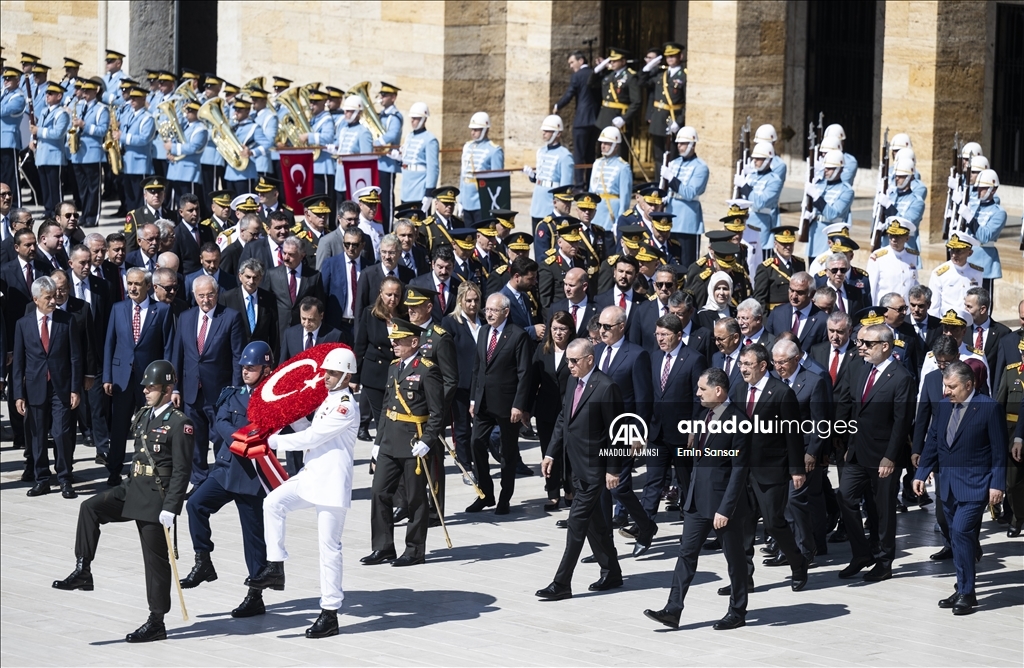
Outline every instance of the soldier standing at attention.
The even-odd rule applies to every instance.
[[[641,104],[640,83],[634,71],[628,68],[626,59],[630,52],[611,46],[608,58],[595,67],[589,83],[592,88],[597,88],[602,96],[601,109],[597,117],[596,124],[600,129],[613,126],[621,132],[640,108]],[[610,71],[603,73],[605,69]],[[617,149],[622,150],[620,145]],[[602,141],[599,137],[598,142]]]
[[[463,219],[467,226],[472,227],[479,221],[488,217],[481,209],[490,209],[490,201],[488,197],[483,203],[478,189],[476,172],[504,169],[504,155],[502,147],[488,138],[491,122],[488,113],[481,111],[473,114],[469,123],[471,140],[465,143],[463,148],[460,179],[461,183],[459,202],[462,207]]]

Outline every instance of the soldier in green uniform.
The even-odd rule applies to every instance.
[[[454,215],[454,210],[460,190],[453,186],[442,186],[434,189],[433,193],[434,203],[433,208],[434,212],[423,221],[419,228],[420,236],[419,242],[431,253],[435,246],[443,244],[454,245],[454,241],[450,233],[452,229],[463,227],[463,221]]]
[[[538,262],[542,262],[546,256],[550,255],[555,247],[555,240],[557,232],[555,219],[561,216],[570,216],[574,198],[572,193],[574,186],[570,185],[553,187],[548,192],[552,197],[553,213],[541,219],[534,228],[535,258]]]
[[[276,179],[264,175],[260,177],[253,190],[259,196],[259,208],[257,213],[263,225],[269,225],[269,215],[277,210],[281,210],[290,216],[290,227],[295,224],[294,211],[281,200],[281,183]]]
[[[130,253],[138,248],[137,235],[138,231],[143,225],[153,223],[162,218],[174,218],[163,209],[165,194],[165,182],[163,178],[156,176],[145,179],[142,183],[143,197],[143,205],[129,212],[125,220],[123,231],[125,238],[125,252]]]
[[[622,131],[641,107],[641,91],[640,82],[635,72],[627,66],[628,51],[615,47],[611,47],[607,58],[595,67],[589,82],[590,87],[598,90],[602,98],[601,107],[594,125],[599,128],[613,126]],[[628,141],[624,138],[622,150],[624,159],[629,157],[624,146]]]
[[[574,199],[578,212],[578,216],[581,223],[581,240],[580,255],[586,263],[590,289],[590,298],[597,294],[598,283],[597,278],[602,264],[613,251],[615,244],[614,235],[601,226],[592,224],[597,212],[597,208],[601,201],[600,195],[588,192],[575,194]]]
[[[232,195],[228,190],[218,190],[210,194],[210,209],[212,213],[210,217],[203,220],[200,224],[207,224],[212,230],[216,230],[216,241],[222,251],[238,238],[237,219],[231,208]]]
[[[581,243],[580,229],[581,225],[576,218],[569,216],[559,216],[554,219],[557,235],[555,245],[544,259],[539,262],[539,285],[542,307],[546,309],[555,301],[564,297],[563,284],[566,273],[574,267],[584,268],[586,264],[579,258],[579,247]]]
[[[620,247],[620,252],[611,254],[602,262],[597,279],[597,295],[610,290],[615,284],[615,267],[619,258],[623,256],[635,258],[640,246],[650,241],[650,236],[644,225],[626,225],[618,229],[621,234]]]
[[[389,334],[396,357],[389,368],[381,418],[373,451],[377,462],[371,492],[371,536],[373,552],[360,560],[362,564],[372,565],[394,560],[392,566],[408,566],[423,563],[428,525],[427,488],[423,471],[429,463],[421,461],[439,444],[445,426],[443,419],[444,391],[441,371],[434,362],[420,354],[422,329],[405,320],[393,317]],[[402,556],[396,559],[394,536],[393,496],[401,482],[406,491],[409,520],[406,530],[406,547]]]
[[[328,232],[327,228],[328,222],[334,218],[331,202],[333,198],[326,195],[313,195],[301,200],[305,213],[303,221],[296,222],[292,217],[293,223],[290,228],[293,235],[302,240],[306,250],[307,257],[315,256],[320,241]]]
[[[774,255],[759,264],[755,276],[753,297],[761,303],[767,313],[775,307],[789,301],[789,281],[793,274],[806,271],[806,265],[803,259],[794,257],[793,251],[798,227],[784,225],[776,227],[771,230],[774,236]]]
[[[518,213],[517,211],[502,209],[491,209],[491,215],[499,222],[496,226],[496,235],[497,245],[495,251],[502,255],[505,263],[507,264],[511,261],[508,250],[509,237],[515,228],[515,218]]]
[[[1007,537],[1018,537],[1024,525],[1024,460],[1020,438],[1016,437],[1011,443],[1010,454],[1007,459],[1006,495],[1004,501],[1004,518],[1008,519],[1010,525],[1007,531]],[[1020,338],[1017,347],[1020,357],[1016,362],[1007,365],[1002,373],[996,399],[1006,410],[1008,434],[1017,433],[1019,419],[1024,419],[1021,409],[1024,403],[1024,338]]]
[[[52,582],[55,589],[92,591],[94,587],[90,566],[95,556],[100,535],[100,526],[109,523],[136,520],[142,545],[150,617],[144,624],[126,637],[126,642],[135,643],[167,639],[163,617],[171,608],[172,572],[168,557],[165,529],[169,529],[182,508],[191,471],[194,445],[193,422],[172,405],[172,393],[177,379],[171,362],[158,359],[147,366],[141,382],[147,403],[133,418],[132,427],[136,440],[130,475],[119,486],[93,496],[80,506],[75,550],[77,561],[75,569],[67,578]]]
[[[644,68],[644,72],[640,74],[641,86],[646,87],[652,95],[648,129],[652,146],[652,155],[655,166],[655,178],[659,178],[661,166],[678,156],[675,143],[671,140],[685,123],[685,103],[686,73],[682,65],[684,45],[676,42],[668,42],[661,51],[666,64],[660,67],[656,64],[652,69],[650,62]],[[663,162],[663,157],[667,150],[670,154],[669,159]]]

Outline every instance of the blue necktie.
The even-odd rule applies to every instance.
[[[247,300],[247,308],[246,310],[248,319],[249,327],[250,332],[254,331],[256,322],[256,318],[254,306],[253,302],[253,298],[251,295]]]

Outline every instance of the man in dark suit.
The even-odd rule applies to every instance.
[[[399,261],[401,253],[401,246],[393,234],[383,236],[380,242],[380,251],[381,261],[358,272],[358,282],[356,290],[356,298],[355,321],[358,322],[363,309],[373,305],[380,291],[381,283],[386,276],[395,276],[404,284],[408,284],[418,275],[415,270],[410,268]],[[321,272],[324,276],[324,284],[328,294],[328,299],[331,299],[328,277],[321,266]],[[336,323],[330,322],[333,326],[338,327]],[[422,252],[422,247],[415,247]]]
[[[915,381],[918,379],[926,354],[920,339],[911,325],[906,322],[907,306],[903,297],[899,293],[892,292],[879,296],[879,312],[883,317],[885,323],[894,334],[894,358],[902,364],[911,374]],[[855,319],[862,314],[854,314]]]
[[[717,350],[712,356],[709,366],[721,369],[726,372],[731,387],[742,382],[742,377],[739,364],[741,332],[738,324],[734,318],[723,318],[715,321],[714,332],[714,339]]]
[[[731,585],[728,614],[713,626],[717,631],[745,626],[748,580],[744,555],[743,519],[749,512],[746,489],[749,471],[750,436],[738,430],[733,433],[708,433],[707,426],[713,420],[747,422],[747,416],[729,400],[729,381],[723,369],[711,368],[703,372],[698,380],[697,393],[706,412],[704,419],[705,429],[695,438],[694,447],[696,460],[685,500],[682,505],[685,519],[668,602],[660,611],[646,610],[645,616],[672,628],[677,628],[687,592],[696,572],[699,554],[712,529],[716,531],[726,557]]]
[[[549,316],[555,312],[562,311],[568,312],[573,318],[576,323],[576,331],[575,338],[585,337],[591,319],[598,314],[600,310],[596,303],[588,298],[588,282],[586,270],[579,268],[574,268],[566,272],[562,285],[566,297],[554,301],[549,308]]]
[[[271,269],[283,265],[283,241],[291,235],[288,216],[280,209],[271,213],[266,229],[267,236],[247,243],[243,249],[240,258],[240,263],[251,257],[258,259],[263,265],[268,273]],[[311,261],[306,263],[311,269],[314,263]]]
[[[137,239],[139,247],[128,253],[124,262],[125,268],[139,267],[151,272],[157,268],[157,257],[159,253],[159,228],[154,224],[145,224],[139,230]]]
[[[913,327],[918,336],[923,341],[925,352],[930,351],[936,338],[943,334],[940,319],[928,313],[932,302],[932,292],[926,285],[914,285],[908,293],[909,309],[911,317],[908,321]]]
[[[632,290],[633,281],[639,271],[639,265],[631,256],[621,255],[614,255],[604,262],[600,275],[604,275],[606,266],[611,266],[610,274],[613,278],[613,285],[608,290],[598,293],[595,297],[595,302],[601,308],[611,305],[615,305],[623,309],[627,313],[626,334],[628,338],[639,306],[647,300],[646,296]]]
[[[594,162],[597,134],[600,129],[595,124],[601,101],[601,94],[589,85],[592,70],[588,65],[582,51],[575,51],[568,57],[569,66],[573,73],[567,90],[554,106],[554,114],[564,108],[575,98],[576,108],[573,120],[573,142],[574,164],[579,165],[590,164]],[[577,168],[575,178],[576,183],[588,183],[590,169]]]
[[[741,347],[745,348],[755,343],[761,344],[766,350],[770,350],[776,337],[768,332],[763,325],[764,319],[763,307],[751,297],[740,302],[736,309],[736,319],[741,331]]]
[[[47,436],[52,437],[55,445],[55,466],[63,497],[69,499],[78,497],[72,486],[72,473],[74,438],[72,414],[80,400],[83,383],[83,363],[79,333],[72,315],[56,309],[55,293],[57,287],[51,278],[44,276],[33,280],[32,291],[36,309],[18,320],[15,329],[11,378],[16,411],[25,418],[25,432],[29,445],[26,458],[26,472],[33,471],[35,484],[27,494],[31,497],[47,494],[50,490],[50,477]]]
[[[488,445],[491,434],[496,426],[500,428],[501,450],[501,491],[494,514],[503,515],[509,513],[510,501],[514,491],[517,464],[520,460],[518,423],[525,421],[530,398],[528,394],[531,387],[531,362],[528,337],[523,330],[509,321],[510,301],[505,295],[498,293],[487,298],[485,312],[488,328],[481,328],[478,338],[474,373],[470,394],[470,413],[474,420],[472,439],[474,464],[477,481],[486,498],[475,500],[465,512],[478,512],[495,503],[493,482],[491,478]]]
[[[216,283],[209,277],[198,277],[194,285],[194,294],[197,306],[180,315],[175,338],[174,355],[175,368],[182,370],[180,390],[175,390],[175,404],[183,407],[185,414],[195,424],[195,443],[191,481],[195,486],[207,478],[210,428],[214,419],[216,402],[225,386],[241,384],[241,370],[238,364],[245,342],[245,327],[241,313],[218,304],[218,291]]]
[[[838,392],[838,385],[842,383],[850,368],[857,365],[859,359],[855,347],[851,342],[851,337],[853,321],[849,315],[835,310],[828,318],[826,322],[827,340],[812,346],[808,355],[828,372],[834,390],[834,394]]]
[[[816,278],[815,287],[827,285],[837,292],[836,308],[843,312],[854,314],[866,307],[871,305],[870,291],[865,287],[857,284],[851,275],[852,266],[847,256],[839,252],[832,254],[826,262],[826,268],[820,272]]]
[[[68,270],[68,259],[63,246],[63,230],[59,223],[51,219],[42,221],[37,229],[37,260],[47,268],[47,275],[54,270]]]
[[[589,586],[589,591],[604,591],[622,586],[622,577],[608,518],[600,507],[605,491],[615,488],[619,482],[619,459],[611,453],[610,427],[622,412],[622,400],[616,384],[607,376],[597,369],[593,346],[589,339],[574,339],[565,350],[575,384],[570,381],[563,402],[542,467],[545,477],[550,476],[556,458],[567,457],[571,465],[575,496],[569,513],[566,546],[552,583],[535,593],[538,597],[550,600],[572,598],[572,576],[585,539],[589,542],[601,571],[601,578]]]
[[[267,289],[276,297],[279,334],[282,341],[286,328],[300,323],[299,305],[304,297],[311,296],[323,300],[324,294],[321,274],[305,265],[305,253],[301,240],[289,236],[282,244],[282,253],[284,264],[269,269],[266,276]]]
[[[416,232],[415,227],[411,222],[396,223],[393,233],[398,237],[400,243],[396,257],[397,264],[401,267],[405,267],[412,271],[414,277],[430,272],[430,258],[426,250],[421,246],[415,243]]]
[[[120,232],[114,232],[106,236],[107,251],[105,257],[101,264],[101,274],[110,286],[111,290],[112,302],[122,301],[126,296],[126,273],[129,268],[126,261],[124,234]]]
[[[365,262],[362,252],[365,242],[365,234],[357,227],[351,227],[343,235],[344,253],[327,257],[320,266],[320,272],[326,299],[329,326],[345,331],[347,341],[354,341],[354,324],[360,313],[358,288],[360,277],[370,267]],[[371,305],[376,298],[376,294],[365,295]]]
[[[214,243],[216,236],[208,221],[200,221],[199,198],[190,192],[180,196],[178,212],[180,220],[175,229],[175,240],[172,250],[179,258],[181,262],[181,272],[187,276],[199,270],[202,266],[200,254],[204,246],[208,243]]]
[[[838,574],[842,579],[851,578],[868,566],[875,566],[864,576],[867,581],[881,581],[891,578],[896,549],[896,493],[899,481],[895,466],[905,446],[914,412],[914,383],[911,375],[904,367],[891,360],[894,336],[879,316],[877,324],[864,324],[858,334],[858,352],[866,364],[853,364],[845,382],[841,384],[836,397],[836,418],[850,424],[856,420],[858,432],[849,434],[839,493],[839,501],[852,552],[852,562]],[[861,527],[860,501],[867,491],[873,494],[877,510],[880,556],[874,555]]]
[[[91,434],[90,423],[90,416],[86,408],[88,392],[95,386],[102,386],[95,382],[102,364],[102,338],[99,338],[88,302],[70,295],[68,274],[58,268],[49,275],[55,286],[55,298],[56,310],[67,313],[71,316],[80,339],[79,345],[83,376],[83,388],[77,408],[69,413],[72,448],[73,454],[78,430],[80,427],[83,435]],[[36,311],[34,307],[25,315]]]
[[[71,282],[69,286],[70,295],[88,304],[92,326],[90,333],[90,352],[96,363],[96,369],[91,375],[98,376],[102,369],[103,347],[112,304],[109,283],[92,273],[92,254],[86,245],[77,245],[72,250],[69,261]],[[110,406],[109,398],[103,391],[102,382],[96,381],[86,389],[78,410],[80,422],[90,437],[98,458],[106,455],[109,448]]]
[[[532,295],[537,285],[538,267],[537,263],[527,256],[523,255],[512,260],[507,271],[510,275],[508,282],[498,291],[510,300],[510,319],[512,323],[523,329],[533,343],[543,340],[547,328],[542,310],[538,304],[534,304]]]
[[[712,333],[707,329],[698,325],[694,318],[696,311],[694,299],[687,291],[676,291],[668,300],[669,312],[679,317],[683,327],[682,334],[684,345],[704,356],[706,360],[710,359],[715,348]]]
[[[994,391],[998,386],[999,380],[1006,364],[1016,360],[1009,358],[1002,366],[998,366],[1001,339],[1011,333],[1009,328],[991,318],[991,296],[987,289],[976,287],[968,290],[964,298],[965,309],[972,316],[973,324],[965,336],[964,341],[976,351],[985,356],[992,374],[990,385]]]
[[[200,255],[201,268],[194,272],[184,277],[184,298],[189,304],[194,305],[194,300],[192,294],[192,284],[197,277],[204,275],[214,278],[222,294],[227,291],[237,287],[237,281],[236,276],[221,269],[221,252],[216,243],[211,242],[203,245]]]
[[[281,345],[281,359],[282,363],[299,353],[321,343],[332,343],[341,342],[351,346],[352,341],[342,341],[340,331],[332,327],[324,322],[324,303],[314,297],[304,297],[300,304],[300,324],[292,326],[285,330]]]
[[[264,278],[264,268],[256,258],[250,258],[242,263],[237,273],[239,287],[225,292],[221,295],[219,302],[242,314],[246,329],[246,344],[255,341],[262,341],[268,344],[278,360],[280,347],[280,332],[277,319],[277,306],[275,296],[260,286]]]
[[[765,530],[775,541],[785,560],[792,570],[791,587],[795,592],[806,587],[808,563],[798,546],[784,514],[789,495],[789,483],[798,490],[806,483],[803,439],[795,430],[775,429],[771,434],[753,433],[751,441],[750,474],[750,485],[764,520]],[[761,344],[753,344],[743,349],[740,359],[741,374],[744,382],[732,388],[729,399],[739,406],[743,406],[748,417],[764,423],[774,423],[778,420],[799,420],[800,412],[795,393],[788,385],[768,373],[769,354]],[[753,546],[756,518],[751,514],[744,526],[744,542],[749,578],[753,576]]]
[[[567,272],[574,268],[585,268],[586,264],[579,252],[582,237],[580,233],[581,223],[573,216],[555,216],[554,221],[557,226],[557,234],[552,254],[539,261],[539,273],[538,277],[541,305],[547,308],[564,294],[563,282]]]
[[[948,520],[957,580],[953,595],[939,602],[939,607],[952,609],[954,615],[970,614],[977,603],[975,592],[975,532],[986,506],[1002,502],[1006,482],[1007,430],[1003,412],[999,404],[987,396],[974,393],[975,375],[967,364],[957,361],[949,365],[943,373],[944,394],[950,400],[941,402],[930,428],[914,483],[915,493],[924,492],[924,481],[937,463],[940,475],[938,493]]]
[[[655,289],[646,302],[638,305],[634,321],[630,329],[629,338],[631,342],[639,345],[652,354],[659,348],[658,343],[655,337],[656,323],[659,318],[670,313],[668,303],[671,296],[676,290],[675,272],[666,266],[662,266],[656,271],[653,278]]]
[[[444,316],[451,314],[456,305],[458,288],[462,281],[460,277],[454,274],[455,259],[453,251],[448,244],[435,245],[431,253],[431,271],[416,277],[409,284],[433,290],[439,294],[433,299],[434,307],[433,318],[436,322],[440,322]]]
[[[825,339],[827,314],[817,309],[812,303],[814,288],[812,276],[805,272],[798,272],[790,278],[788,294],[789,298],[788,303],[781,304],[772,310],[765,324],[765,328],[770,334],[777,336],[783,331],[791,331],[798,336],[801,349],[806,350]]]
[[[132,268],[127,271],[127,299],[114,304],[106,332],[103,356],[103,390],[111,399],[111,420],[110,447],[107,455],[108,485],[115,486],[120,484],[129,425],[136,410],[145,405],[141,382],[142,374],[152,361],[173,358],[174,321],[168,305],[153,301],[149,296],[151,282],[142,268]]]
[[[233,275],[237,275],[239,267],[242,261],[242,254],[246,245],[257,241],[263,233],[263,225],[255,214],[247,214],[238,221],[238,235],[233,241],[222,248],[220,269]]]

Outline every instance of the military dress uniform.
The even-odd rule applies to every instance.
[[[740,196],[749,201],[750,211],[747,223],[747,231],[743,234],[746,242],[755,232],[758,236],[758,244],[765,258],[773,247],[771,230],[779,226],[779,200],[783,187],[783,183],[779,176],[769,168],[749,175],[747,184],[740,189]]]
[[[100,208],[101,165],[105,155],[103,144],[110,122],[110,114],[107,106],[97,100],[89,102],[82,100],[77,105],[77,118],[83,121],[84,125],[77,129],[80,140],[78,151],[70,155],[82,203],[80,226],[91,227],[98,223]],[[95,87],[95,82],[85,82]]]
[[[814,201],[813,206],[815,211],[814,218],[810,226],[807,250],[809,257],[814,257],[822,253],[827,249],[828,241],[823,229],[828,225],[834,223],[846,222],[851,209],[854,196],[854,190],[841,179],[833,182],[827,182],[822,178],[815,183],[822,188],[821,194]]]
[[[451,231],[462,227],[462,220],[453,215],[449,221],[445,221],[436,214],[432,214],[417,225],[419,231],[418,242],[425,247],[429,255],[437,245],[445,245],[454,246],[455,242]]]
[[[948,259],[933,270],[929,278],[928,286],[932,293],[932,304],[928,314],[941,318],[949,309],[957,311],[963,309],[965,296],[968,290],[974,287],[981,287],[984,275],[982,266],[968,262],[961,266]],[[947,242],[947,249],[968,246],[977,248],[976,240],[963,233],[953,232]]]
[[[596,215],[592,223],[613,231],[617,235],[615,223],[629,208],[633,177],[631,168],[627,162],[618,156],[599,157],[594,163],[592,170],[589,191],[598,195],[603,201],[598,205]]]
[[[667,211],[675,216],[671,232],[682,244],[682,262],[686,267],[695,260],[698,254],[700,236],[705,231],[700,198],[705,191],[709,177],[709,170],[705,161],[693,154],[688,157],[679,157],[668,164],[661,177],[668,183]]]
[[[498,170],[504,169],[504,154],[501,146],[485,136],[478,140],[472,140],[464,143],[460,171],[460,192],[458,200],[462,207],[464,220],[471,226],[487,216],[480,211],[492,209],[489,197],[482,203],[475,172]]]
[[[436,188],[439,175],[439,143],[437,138],[423,126],[408,135],[402,150],[402,165],[401,169],[403,177],[400,198],[402,202],[421,202]]]
[[[129,253],[139,248],[137,240],[138,229],[147,224],[154,223],[159,219],[167,217],[163,209],[152,210],[144,203],[139,207],[127,214],[123,228],[123,233],[125,237],[125,252]],[[153,177],[143,182],[142,190],[165,190],[164,181],[158,177]]]
[[[336,137],[337,153],[341,155],[366,154],[373,153],[373,138],[367,127],[358,121],[350,123],[346,121],[343,115],[336,126]],[[335,193],[338,200],[346,199],[341,195],[347,191],[344,169],[339,163],[336,167],[334,183]]]
[[[919,252],[920,248],[917,231],[920,227],[924,212],[924,201],[912,187],[904,190],[895,189],[889,192],[894,192],[891,205],[885,211],[886,218],[893,216],[898,216],[907,220],[915,225],[915,231],[910,235],[906,246]],[[882,244],[887,244],[888,236],[883,233]],[[918,255],[917,268],[920,268],[920,259]]]
[[[899,293],[909,304],[909,292],[911,288],[919,284],[917,266],[920,260],[919,254],[908,246],[902,251],[897,251],[891,247],[880,248],[869,255],[867,270],[868,279],[870,284],[872,304],[878,304],[881,296],[892,292]]]
[[[663,66],[646,77],[646,85],[653,94],[652,110],[649,119],[648,131],[652,142],[652,155],[657,177],[660,172],[664,154],[667,150],[675,158],[671,129],[685,125],[686,73],[681,64],[675,67]],[[669,56],[681,52],[678,45],[670,44],[665,46],[664,55]]]
[[[990,294],[993,294],[992,281],[1002,277],[1000,258],[996,244],[1007,220],[1006,212],[999,203],[995,197],[983,203],[974,198],[970,203],[969,207],[972,215],[969,224],[970,233],[980,243],[974,246],[974,251],[972,258],[977,266],[981,267],[984,283]]]
[[[261,130],[264,136],[270,140],[272,145],[278,133],[279,123],[277,115],[268,105],[262,109],[256,112],[254,120]],[[270,149],[272,150],[256,157],[256,167],[258,175],[263,176],[273,176],[274,172],[272,156],[273,148]]]
[[[554,146],[543,146],[538,149],[536,155],[536,167],[534,175],[530,180],[535,184],[531,199],[530,216],[535,224],[541,219],[554,215],[551,190],[574,185],[574,159],[569,149],[559,143]]]
[[[603,128],[613,125],[612,120],[617,117],[621,117],[627,125],[640,108],[642,99],[639,79],[634,71],[626,66],[616,71],[609,69],[603,72],[593,72],[589,84],[593,88],[597,88],[602,96],[601,106],[595,124],[599,128]],[[612,56],[616,55],[613,50]]]
[[[246,117],[232,128],[239,144],[250,149],[249,159],[244,170],[238,171],[230,164],[226,164],[223,177],[225,188],[230,191],[236,196],[251,192],[258,178],[256,163],[256,158],[268,156],[273,143],[273,137],[267,137],[263,132],[261,126],[250,117]],[[314,163],[314,173],[316,173],[316,163]]]
[[[168,163],[166,175],[171,193],[171,201],[177,201],[183,193],[191,193],[200,198],[200,209],[208,210],[202,183],[201,157],[209,139],[209,132],[204,123],[198,121],[191,123],[186,120],[182,125],[184,142],[172,142],[168,155]]]
[[[142,180],[147,176],[153,174],[153,139],[156,134],[156,125],[152,115],[144,107],[137,110],[131,109],[126,113],[124,120],[120,126],[120,138],[123,151],[123,167],[121,178],[125,193],[125,207],[131,211],[142,205]],[[145,92],[140,89],[133,89],[132,94],[140,96]]]
[[[20,189],[18,183],[17,156],[21,149],[21,126],[22,118],[27,108],[27,100],[23,92],[23,88],[19,86],[11,88],[5,88],[0,96],[0,182],[6,183],[11,186],[13,198],[13,206],[21,206]],[[4,77],[20,76],[20,72],[16,68],[5,67],[3,71]]]
[[[209,193],[213,192],[221,187],[221,181],[223,178],[226,162],[224,158],[217,149],[213,141],[209,141],[205,147],[200,159],[201,166],[202,182],[204,192]],[[208,101],[201,96],[200,101],[201,104]],[[283,104],[281,109],[284,109]]]
[[[773,257],[763,260],[758,266],[754,279],[754,285],[753,298],[760,302],[767,313],[777,306],[789,302],[788,292],[790,280],[793,274],[806,270],[806,262],[794,256],[788,266],[779,257]]]
[[[1024,338],[1017,346],[1022,358],[1005,366],[1000,379],[1000,384],[996,393],[996,399],[1005,408],[1008,432],[1011,436],[1011,441],[1020,420],[1024,419],[1024,402],[1024,351]],[[1007,456],[1007,467],[1005,509],[1011,513],[1013,517],[1003,516],[1011,523],[1007,535],[1013,537],[1018,536],[1024,521],[1024,464]]]
[[[41,196],[44,209],[44,215],[49,218],[56,218],[58,208],[63,199],[61,187],[61,169],[67,164],[64,151],[66,142],[67,131],[70,126],[70,114],[60,104],[42,108],[37,126],[35,160],[39,173],[42,190]],[[51,82],[48,87],[54,91],[60,87]]]
[[[401,169],[401,162],[388,155],[389,151],[385,151],[378,159],[378,172],[382,203],[382,217],[385,227],[385,231],[390,231],[391,222],[394,217],[394,194],[395,176]],[[400,145],[404,117],[394,104],[379,112],[379,118],[384,129],[384,133],[373,142],[375,147],[392,147]],[[401,90],[392,85],[381,82],[381,93],[397,93]]]

